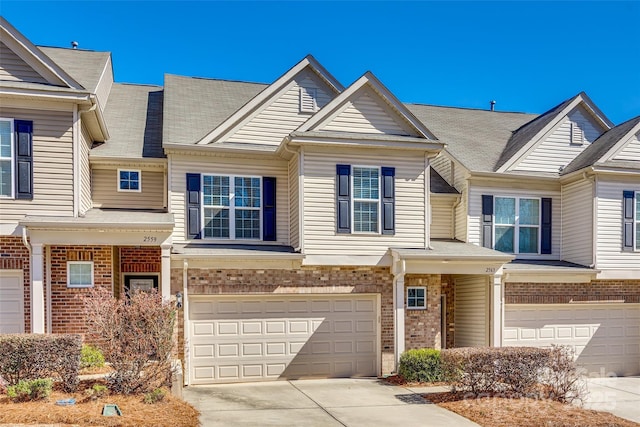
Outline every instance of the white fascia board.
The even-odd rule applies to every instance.
[[[90,101],[90,94],[87,92],[81,92],[71,89],[69,91],[53,90],[29,88],[8,87],[0,87],[0,95],[8,97],[25,98],[42,100],[47,101],[72,102],[80,104],[89,103]]]
[[[399,140],[381,140],[377,141],[372,138],[367,138],[367,134],[362,134],[362,139],[346,138],[321,138],[312,136],[308,137],[303,136],[287,137],[283,143],[290,147],[305,146],[321,146],[326,147],[330,146],[341,147],[361,148],[365,147],[385,149],[395,149],[425,152],[439,152],[443,147],[442,143],[422,140],[407,142]]]
[[[90,155],[89,159],[92,167],[96,169],[110,169],[113,167],[135,167],[143,169],[141,170],[158,169],[163,170],[167,168],[168,159],[164,158],[136,158],[114,157],[108,157],[92,156]]]

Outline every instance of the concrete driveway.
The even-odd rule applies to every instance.
[[[185,387],[182,397],[201,412],[200,420],[203,426],[232,426],[249,425],[272,426],[356,426],[400,425],[404,427],[429,425],[455,427],[478,426],[467,419],[428,402],[420,396],[419,391],[391,385],[375,379],[324,379],[318,380],[283,381]]]
[[[640,377],[636,376],[634,377],[590,378],[586,380],[589,393],[584,404],[585,408],[609,412],[626,419],[640,423]]]

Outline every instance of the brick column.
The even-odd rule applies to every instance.
[[[44,291],[44,268],[43,245],[39,243],[37,244],[32,244],[30,267],[31,265],[31,333],[45,333],[45,314]]]

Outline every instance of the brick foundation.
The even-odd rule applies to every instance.
[[[614,281],[596,280],[589,283],[505,283],[505,304],[563,304],[573,302],[617,301],[627,303],[640,303],[640,280],[620,280]]]
[[[24,245],[21,237],[13,236],[0,236],[0,270],[22,270],[24,287],[24,327],[25,332],[31,332],[30,285],[30,255],[27,247]]]

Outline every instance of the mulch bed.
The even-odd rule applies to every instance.
[[[170,395],[168,389],[163,400],[153,404],[147,404],[143,402],[144,395],[108,395],[96,400],[89,399],[84,391],[97,382],[103,384],[101,380],[81,381],[77,393],[66,393],[55,389],[47,400],[34,402],[14,403],[9,400],[6,395],[0,395],[0,424],[47,424],[93,426],[165,426],[190,427],[199,425],[197,410],[187,403]],[[116,404],[122,412],[123,416],[103,416],[102,411],[105,404]],[[57,400],[72,398],[76,399],[76,405],[64,406],[55,405]]]

